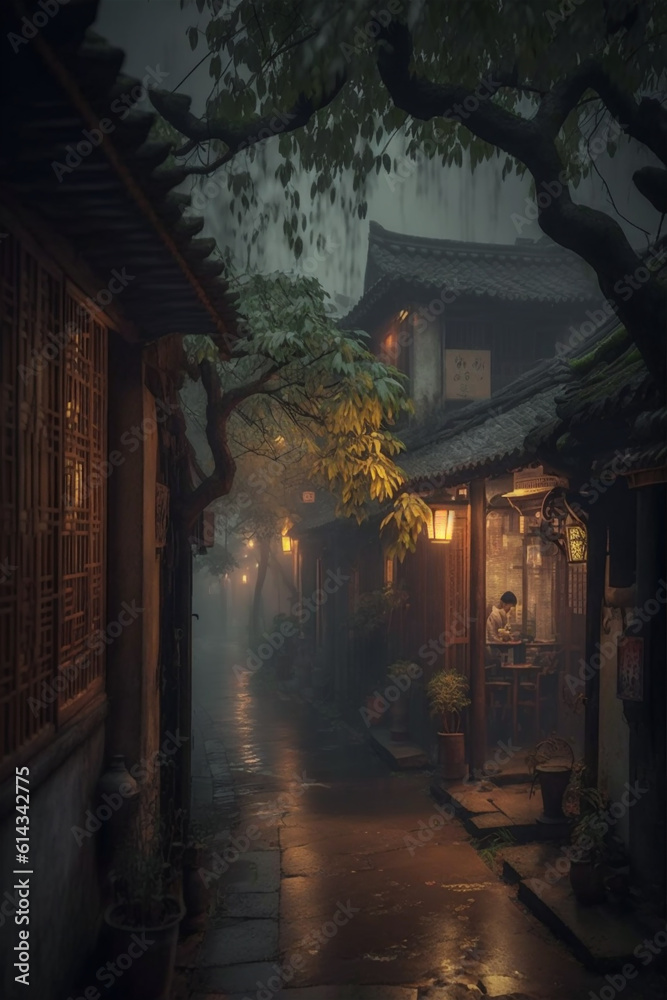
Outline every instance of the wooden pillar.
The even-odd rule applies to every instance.
[[[601,615],[604,596],[605,572],[607,553],[607,519],[604,506],[601,502],[598,509],[592,512],[588,527],[588,554],[586,588],[586,622],[585,663],[591,667],[584,672],[585,683],[584,759],[587,771],[587,782],[593,785],[597,785],[598,767],[600,681],[599,669],[592,668],[592,664],[599,661],[599,655],[601,631]]]
[[[471,713],[472,731],[470,735],[470,754],[472,770],[482,769],[486,759],[485,641],[486,617],[486,492],[484,480],[476,480],[471,483],[470,496],[471,504],[470,557],[470,602],[469,606],[470,628],[470,653]]]
[[[644,693],[642,702],[624,702],[624,710],[630,729],[629,766],[629,783],[645,790],[633,805],[629,813],[630,863],[632,877],[657,904],[664,903],[665,883],[665,705],[666,694],[665,671],[666,621],[665,606],[665,575],[667,487],[664,483],[637,488],[637,607],[642,623],[639,632],[634,624],[629,631],[644,639]]]

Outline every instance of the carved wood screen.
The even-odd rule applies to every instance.
[[[0,767],[13,754],[41,745],[65,715],[64,708],[102,682],[104,654],[90,656],[86,646],[104,622],[105,481],[85,495],[86,485],[92,488],[94,470],[102,468],[106,446],[106,331],[77,301],[61,273],[10,235],[0,241],[0,396],[2,409],[0,447],[0,723]],[[67,337],[67,321],[73,324]]]

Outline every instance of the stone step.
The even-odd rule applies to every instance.
[[[503,876],[507,881],[518,885],[518,898],[557,936],[567,943],[577,958],[588,968],[601,973],[617,970],[629,963],[639,970],[642,964],[634,953],[646,936],[645,930],[633,915],[606,904],[583,906],[574,898],[569,881],[569,867],[561,850],[553,844],[529,844],[502,850]]]
[[[428,757],[422,748],[409,742],[395,742],[391,740],[389,730],[376,726],[369,734],[369,741],[373,749],[385,759],[393,769],[399,770],[408,769],[423,769],[429,767]]]

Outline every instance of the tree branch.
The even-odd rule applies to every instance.
[[[190,151],[197,145],[216,139],[222,141],[228,148],[227,152],[207,166],[189,168],[188,172],[194,174],[205,174],[213,172],[239,152],[270,136],[292,132],[304,127],[317,112],[332,103],[347,82],[347,72],[343,69],[338,72],[333,80],[318,97],[309,96],[302,92],[290,110],[283,112],[274,109],[270,115],[256,116],[240,125],[228,122],[200,120],[190,112],[191,98],[184,95],[174,94],[161,90],[150,90],[150,98],[155,108],[167,121],[191,141],[182,149]]]
[[[523,162],[531,173],[542,201],[538,208],[538,218],[541,229],[559,244],[581,256],[596,272],[602,292],[615,306],[618,315],[644,357],[648,369],[664,391],[666,363],[662,332],[667,311],[667,291],[653,276],[641,282],[636,277],[643,265],[618,224],[603,212],[574,203],[563,177],[563,166],[554,141],[568,101],[577,101],[592,78],[591,67],[563,85],[553,98],[545,99],[546,109],[529,122],[457,85],[439,85],[411,73],[412,38],[405,24],[391,22],[379,35],[378,69],[395,105],[421,121],[436,117],[462,117],[466,127],[474,134]],[[464,110],[462,106],[466,98],[474,100],[472,110]]]

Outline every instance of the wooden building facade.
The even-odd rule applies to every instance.
[[[360,529],[334,520],[327,500],[303,516],[298,531],[304,597],[314,579],[310,566],[323,559],[350,579],[340,597],[324,605],[316,648],[325,689],[368,719],[369,696],[388,688],[386,669],[395,658],[412,660],[423,669],[409,687],[411,736],[436,760],[436,726],[429,715],[424,687],[435,671],[452,666],[469,677],[472,702],[464,724],[470,773],[480,773],[497,738],[526,748],[550,733],[567,739],[586,766],[587,777],[619,811],[626,785],[643,789],[638,802],[620,818],[615,830],[629,852],[633,882],[663,910],[665,893],[665,579],[665,400],[614,317],[587,327],[581,337],[571,319],[552,342],[557,356],[539,363],[506,385],[495,383],[490,397],[458,407],[441,395],[417,411],[417,421],[403,430],[408,452],[400,460],[411,488],[431,504],[456,511],[452,540],[443,546],[423,537],[401,565],[385,559],[378,538],[379,514]],[[519,599],[514,621],[528,684],[521,686],[519,671],[490,672],[486,622],[491,607],[507,589]],[[403,284],[380,277],[349,316],[358,320],[373,308],[373,344],[382,357],[384,309],[398,330],[416,308],[413,275]],[[388,626],[392,634],[371,649],[354,633],[354,613],[361,595],[386,584],[407,592],[407,609]],[[413,387],[420,354],[419,332],[406,338],[406,369]],[[517,677],[516,705],[499,704],[490,689],[495,676],[512,692]],[[582,551],[567,548],[571,520],[586,543]],[[544,691],[535,690],[533,665],[548,663]],[[380,245],[379,260],[404,252],[405,238],[392,239],[391,254]],[[411,239],[427,282],[429,252]],[[447,312],[440,333],[446,338]]]
[[[138,81],[118,75],[125,55],[86,33],[96,18],[97,2],[86,0],[66,6],[2,68],[2,152],[0,156],[1,510],[0,601],[0,857],[11,858],[16,831],[14,776],[16,768],[30,768],[31,938],[38,947],[31,965],[31,995],[56,1000],[70,989],[95,946],[107,897],[112,825],[98,820],[99,781],[112,755],[124,755],[127,769],[141,772],[137,815],[150,819],[166,801],[183,814],[189,806],[189,667],[191,542],[178,520],[178,502],[190,473],[178,422],[179,335],[194,332],[226,338],[231,320],[219,262],[206,260],[214,246],[194,238],[204,221],[182,217],[190,199],[170,192],[183,176],[163,166],[170,149],[149,136],[155,116],[132,108],[120,118],[110,110],[114,101],[138,88]],[[13,933],[0,933],[0,993],[14,996]],[[21,32],[22,7],[5,4],[0,21],[4,34]],[[17,903],[9,882],[3,888],[2,924],[12,927]],[[154,762],[170,732],[179,746],[164,768]],[[71,170],[55,171],[74,148],[79,160]],[[100,143],[89,142],[90,130],[99,130]],[[97,128],[107,116],[114,128]]]

